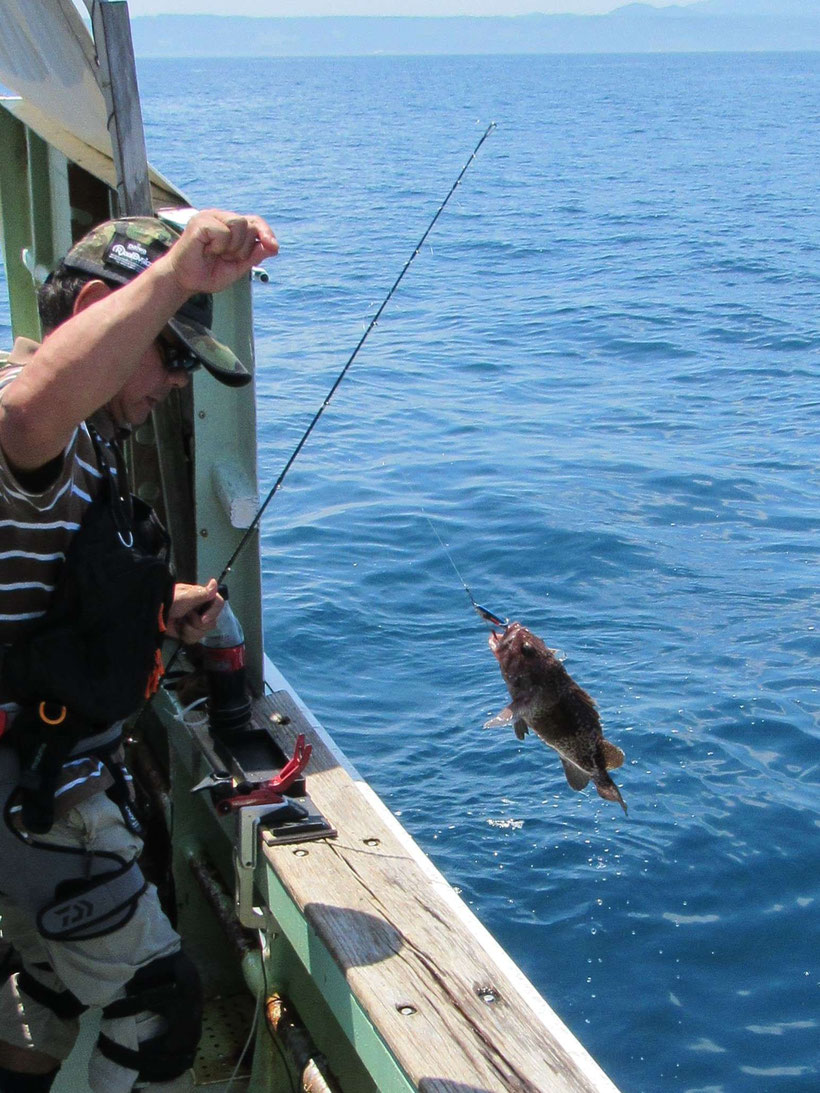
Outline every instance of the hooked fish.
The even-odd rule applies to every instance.
[[[548,745],[558,752],[570,787],[580,792],[592,780],[601,798],[619,802],[626,813],[628,808],[608,771],[620,767],[625,759],[623,751],[604,738],[595,702],[571,677],[553,651],[538,637],[518,622],[512,622],[500,633],[493,631],[489,638],[489,645],[497,660],[512,700],[500,713],[485,724],[485,728],[512,724],[517,737],[522,740],[530,727]]]

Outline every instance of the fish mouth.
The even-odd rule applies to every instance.
[[[494,628],[488,638],[488,644],[494,654],[498,656],[499,649],[502,643],[512,629],[519,624],[514,623],[506,623],[500,633]]]

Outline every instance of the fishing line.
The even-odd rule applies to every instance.
[[[476,156],[481,147],[496,126],[492,121],[481,137],[437,211],[363,334],[295,448],[224,568],[218,579],[219,583],[223,582],[258,526],[263,515],[324,412],[372,330],[377,324],[384,310],[433,228]]]
[[[466,593],[474,610],[486,621],[492,624],[506,627],[509,623],[509,619],[502,619],[477,602],[458,568],[452,555],[432,521],[422,507],[421,512],[436,537]]]
[[[456,564],[454,557],[442,538],[432,520],[426,511],[423,504],[418,503],[420,512],[432,531],[454,571],[458,580],[464,589],[474,610],[486,621],[493,625],[497,625],[505,627],[509,626],[509,619],[502,619],[478,603],[475,599],[461,572]],[[397,472],[404,480],[408,487],[412,488],[412,484],[404,472],[400,468],[396,468]]]

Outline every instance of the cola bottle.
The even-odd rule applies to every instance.
[[[229,603],[227,586],[219,585],[219,591],[225,601],[214,629],[209,632],[201,643],[203,650],[208,692],[207,706],[211,728],[216,735],[229,735],[246,728],[250,725],[251,704],[247,688],[244,634],[241,625]]]

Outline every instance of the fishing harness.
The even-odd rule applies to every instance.
[[[127,825],[137,832],[139,824],[130,805],[130,792],[124,767],[113,757],[121,742],[117,724],[157,690],[163,670],[160,648],[173,592],[173,579],[169,562],[170,539],[151,507],[128,491],[124,459],[116,441],[106,441],[89,425],[102,477],[100,492],[88,507],[70,545],[46,614],[25,634],[4,649],[0,673],[3,695],[21,706],[1,740],[14,748],[20,759],[19,800],[24,826],[34,833],[48,832],[54,821],[54,798],[64,763],[80,755],[100,758],[115,781],[108,794],[119,804]],[[89,740],[89,751],[83,751],[83,740]]]

